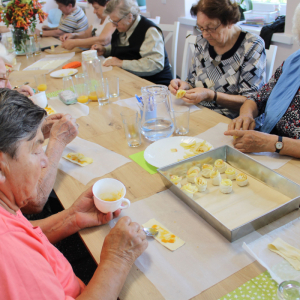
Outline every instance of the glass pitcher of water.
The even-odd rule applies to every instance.
[[[153,141],[169,137],[171,136],[174,130],[174,126],[170,114],[171,105],[172,105],[171,95],[167,87],[162,85],[154,85],[141,88],[143,104],[142,111],[143,111],[141,125],[141,132],[148,140]]]

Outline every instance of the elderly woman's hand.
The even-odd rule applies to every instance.
[[[45,139],[49,138],[51,129],[52,129],[53,125],[61,119],[61,118],[65,115],[61,113],[58,113],[51,115],[46,118],[45,119],[42,125],[42,127],[41,129]]]
[[[33,90],[30,86],[26,85],[24,85],[17,89],[18,92],[26,96],[32,96],[34,95],[34,91]]]
[[[110,232],[105,239],[101,253],[100,261],[105,260],[109,260],[113,262],[117,265],[124,265],[130,268],[133,264],[136,259],[144,252],[148,245],[145,233],[144,232],[139,224],[131,221],[130,217],[124,217],[119,220],[115,226]]]
[[[239,129],[246,130],[254,130],[255,126],[255,122],[254,118],[250,115],[240,115],[240,116],[232,120],[231,122],[228,126],[228,130],[241,130]]]
[[[107,67],[112,66],[116,66],[122,68],[123,61],[117,58],[117,57],[113,57],[107,60],[103,63],[103,66]]]
[[[190,88],[189,84],[186,82],[179,79],[173,79],[170,83],[169,87],[168,87],[170,91],[173,95],[177,95],[176,94],[179,89],[182,90],[189,90]]]
[[[94,44],[93,46],[92,44],[91,50],[97,50],[98,55],[105,55],[106,50],[105,47],[99,44]]]
[[[185,95],[182,99],[183,100],[188,103],[193,104],[199,103],[203,101],[211,101],[214,97],[214,93],[212,90],[204,88],[195,88],[187,91]]]
[[[119,209],[113,213],[109,212],[110,213],[105,214],[101,212],[95,207],[93,197],[92,187],[90,187],[84,192],[83,192],[70,208],[71,214],[74,218],[74,226],[77,226],[79,230],[90,227],[101,225],[107,223],[114,218],[119,216],[121,210]]]
[[[56,122],[53,125],[50,132],[50,139],[51,137],[59,141],[62,145],[64,147],[74,139],[78,134],[78,125],[75,118],[68,114],[66,114],[60,119]]]
[[[236,149],[242,152],[248,153],[253,152],[275,152],[275,144],[278,140],[278,136],[252,130],[229,130],[225,132],[224,131],[224,135],[230,135],[234,137],[233,144]]]

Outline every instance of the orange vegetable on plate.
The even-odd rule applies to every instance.
[[[77,68],[81,66],[81,62],[77,61],[73,61],[75,62],[71,62],[63,66],[62,69],[64,69]]]

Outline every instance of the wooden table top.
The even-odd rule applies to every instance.
[[[135,148],[128,148],[120,116],[121,106],[111,104],[100,107],[97,102],[90,102],[88,105],[90,109],[89,115],[78,119],[79,129],[79,137],[98,144],[108,149],[127,157],[132,154],[139,152],[147,148],[150,143],[143,138],[141,147]],[[135,202],[160,192],[166,189],[158,174],[151,175],[134,162],[126,164],[101,178],[114,178],[120,180],[127,188],[126,196],[131,202]],[[213,300],[225,295],[266,270],[259,263],[254,262],[231,276],[193,298],[201,300]],[[134,264],[120,294],[120,299],[141,300],[159,300],[164,298],[156,288]],[[64,207],[68,208],[87,187],[95,183],[99,178],[93,180],[85,186],[72,177],[58,170],[57,178],[54,189]],[[120,96],[111,100],[125,99],[141,93],[141,87],[152,84],[151,83],[121,69],[114,67],[112,71],[103,73],[103,76],[108,78],[114,76],[120,77]],[[229,123],[229,119],[203,107],[200,111],[193,112],[190,117],[190,129],[189,136],[194,136],[214,126],[220,122]],[[110,229],[108,224],[99,227],[82,230],[80,234],[96,262],[99,262],[101,249],[104,239]],[[300,160],[293,159],[277,171],[288,178],[300,184],[299,170],[300,166]],[[62,89],[62,79],[55,79],[47,75],[48,93]],[[19,77],[15,80],[13,75],[11,81],[12,86],[19,85],[23,82],[29,81],[32,87],[36,87],[33,76]],[[18,62],[22,62],[21,70],[44,56],[43,54],[28,61],[24,55],[17,58]],[[76,54],[71,61],[81,60],[81,54]]]

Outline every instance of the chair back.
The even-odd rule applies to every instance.
[[[52,8],[54,9],[50,9],[48,15],[48,26],[51,27],[56,27],[58,26],[62,15],[62,11],[61,10],[57,8]]]
[[[193,32],[189,31],[188,31],[184,46],[183,57],[182,61],[181,80],[185,81],[187,78],[189,69],[191,65],[192,57],[194,53],[196,41],[197,36],[190,34]]]
[[[176,71],[177,51],[178,41],[179,27],[180,23],[178,22],[174,22],[174,24],[160,24],[156,25],[164,32],[168,32],[165,36],[164,40],[165,42],[165,46],[166,46],[168,42],[172,37],[172,44],[171,53],[172,54],[168,53],[169,60],[171,67],[172,78],[175,79],[176,77]]]
[[[160,16],[156,16],[153,20],[153,18],[147,18],[150,20],[155,24],[157,25],[160,24]]]
[[[266,49],[266,81],[268,82],[273,74],[273,70],[276,56],[277,50],[277,46],[273,45],[270,45],[269,49]]]

